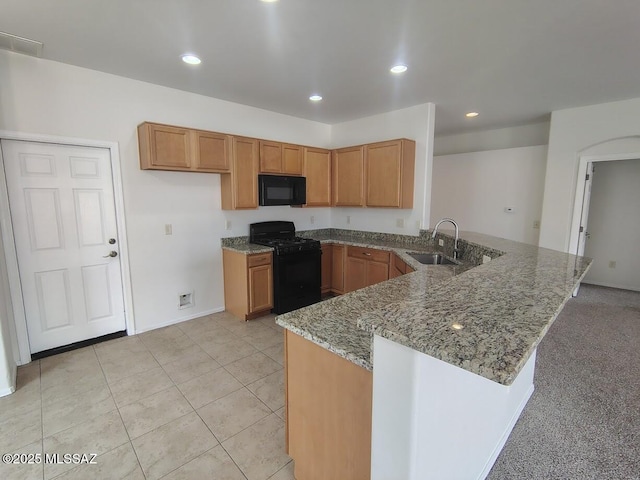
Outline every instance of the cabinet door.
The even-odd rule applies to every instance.
[[[336,150],[333,153],[332,171],[333,179],[333,204],[336,206],[364,206],[364,146],[352,147]]]
[[[365,149],[366,181],[366,205],[373,207],[412,208],[413,204],[415,157],[415,142],[407,139],[396,140],[366,145]]]
[[[321,271],[321,292],[325,293],[331,289],[332,269],[332,254],[333,250],[331,244],[322,244]]]
[[[385,281],[389,279],[389,267],[388,263],[385,263],[373,261],[367,261],[365,267],[366,272],[365,275],[366,278],[365,281],[366,286],[373,285]]]
[[[143,148],[141,144],[141,168],[154,168],[170,170],[189,170],[191,165],[191,153],[190,130],[188,129],[164,125],[144,123],[139,128],[139,135],[142,131],[147,138],[143,140],[148,143],[148,148],[144,160],[142,153]]]
[[[304,176],[306,177],[307,197],[307,206],[331,206],[331,189],[332,185],[331,174],[331,152],[328,150],[312,148],[304,148]]]
[[[302,175],[303,169],[303,147],[298,145],[284,144],[282,146],[282,173],[288,175]]]
[[[273,308],[273,295],[272,268],[271,264],[249,267],[248,283],[249,281],[249,313],[253,313],[259,311]]]
[[[402,165],[401,160],[401,140],[368,145],[365,148],[366,153],[367,177],[366,184],[366,205],[374,207],[394,207],[399,208],[401,205],[401,169]]]
[[[398,269],[395,265],[392,265],[389,270],[389,278],[395,278],[403,275],[403,272]]]
[[[345,247],[342,245],[337,245],[333,244],[332,249],[331,281],[331,290],[341,295],[345,291],[344,280],[344,259]]]
[[[368,261],[363,259],[348,256],[346,257],[345,280],[345,292],[347,293],[364,287],[368,285],[367,280],[367,265]]]
[[[258,140],[249,138],[237,137],[233,137],[233,171],[231,180],[234,200],[233,209],[250,209],[258,207],[258,188],[257,184],[258,166]]]
[[[260,141],[260,173],[282,173],[282,144],[278,142],[264,141]]]
[[[199,171],[216,172],[230,172],[230,136],[213,132],[199,131],[194,131],[195,143],[195,162],[194,169]]]

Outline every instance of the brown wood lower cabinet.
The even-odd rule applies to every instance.
[[[389,266],[390,252],[386,251],[362,247],[348,246],[346,255],[345,276],[345,292],[350,292],[354,290],[378,283],[389,279]]]
[[[321,249],[322,249],[321,266],[321,293],[323,294],[328,293],[331,289],[332,258],[333,249],[333,245],[329,244],[322,244]]]
[[[370,480],[372,404],[372,373],[325,349],[285,329],[286,438],[287,442],[287,452],[295,461],[295,478],[302,480],[352,479]]]
[[[395,278],[402,275],[415,271],[413,268],[406,263],[396,254],[392,254],[390,265],[389,274],[389,278]]]
[[[226,310],[245,320],[257,317],[270,311],[273,307],[273,283],[272,256],[271,252],[259,254],[247,255],[241,253],[223,249],[224,292]]]
[[[345,291],[345,278],[344,261],[346,249],[344,245],[333,244],[332,247],[331,281],[331,292],[335,294],[343,294]]]

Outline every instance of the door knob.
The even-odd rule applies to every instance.
[[[108,243],[113,245],[114,244],[116,243],[116,239],[114,238],[110,238],[108,241]]]
[[[108,255],[102,257],[104,258],[113,257],[115,257],[119,254],[115,251],[111,251]]]

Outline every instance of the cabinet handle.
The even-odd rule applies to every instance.
[[[363,255],[367,256],[371,256],[372,254],[367,252],[363,252]]]

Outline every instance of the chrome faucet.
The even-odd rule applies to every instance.
[[[435,239],[438,227],[445,222],[449,222],[453,224],[455,228],[455,238],[454,243],[453,256],[454,260],[457,259],[458,248],[459,232],[459,228],[457,223],[453,219],[449,218],[443,218],[436,224],[433,230],[431,238]]]

